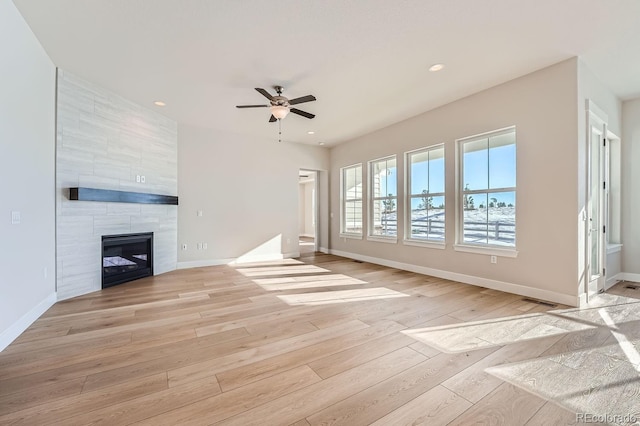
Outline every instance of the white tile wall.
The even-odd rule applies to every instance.
[[[58,72],[56,186],[57,196],[57,290],[59,299],[65,299],[101,289],[101,235],[147,232],[154,232],[154,274],[175,270],[177,259],[177,206],[73,201],[68,200],[68,188],[78,186],[117,190],[177,195],[177,123],[149,109],[136,104],[63,70]],[[136,183],[136,175],[145,175],[146,183]]]

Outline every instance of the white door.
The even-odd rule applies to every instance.
[[[586,212],[587,258],[586,272],[588,281],[587,300],[595,294],[604,289],[605,275],[605,199],[605,190],[606,186],[605,179],[605,167],[606,161],[605,148],[606,122],[597,114],[590,110],[589,115],[588,138],[588,176]]]

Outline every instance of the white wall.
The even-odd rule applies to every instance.
[[[55,121],[55,67],[11,1],[0,0],[0,142],[0,176],[3,191],[0,211],[0,351],[5,347],[55,302],[55,202],[54,179]],[[21,224],[11,225],[11,211],[20,211]]]
[[[176,269],[177,259],[177,206],[166,205],[79,201],[68,200],[70,187],[82,187],[172,195],[177,195],[177,123],[152,110],[129,101],[97,85],[84,80],[68,72],[60,70],[58,81],[56,198],[57,208],[57,267],[58,299],[64,299],[101,289],[101,236],[106,235],[154,232],[154,275]],[[137,183],[137,175],[145,176],[145,183]]]
[[[573,304],[577,304],[577,180],[578,172],[577,149],[577,59],[571,59],[460,100],[331,149],[331,249],[338,253],[416,266],[420,270],[518,293]],[[396,154],[398,159],[399,188],[403,188],[404,152],[440,143],[445,143],[446,185],[446,250],[440,250],[402,245],[404,222],[400,217],[398,244],[339,238],[339,168],[362,161],[365,168],[368,160]],[[455,219],[455,139],[506,127],[515,124],[517,133],[517,258],[500,257],[497,264],[490,264],[489,256],[453,251]],[[397,205],[404,206],[404,201],[401,195]]]
[[[622,239],[623,246],[622,255],[622,270],[627,274],[634,274],[626,279],[640,281],[640,222],[639,218],[640,206],[640,152],[640,98],[624,102],[622,109],[622,120],[623,124],[622,137]]]
[[[299,212],[298,200],[299,184],[299,169],[320,170],[321,193],[328,193],[328,149],[284,142],[280,143],[271,139],[252,140],[233,134],[222,134],[215,130],[180,124],[178,131],[179,143],[178,169],[179,173],[179,245],[187,244],[187,250],[179,250],[179,267],[185,267],[223,263],[233,260],[266,259],[294,255],[298,252]],[[327,248],[328,230],[326,215],[328,204],[325,197],[324,206],[324,238],[321,234],[321,244]],[[207,250],[198,250],[198,243],[207,243]],[[202,211],[202,216],[198,216],[198,211]]]

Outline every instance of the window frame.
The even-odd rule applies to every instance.
[[[350,232],[346,231],[346,206],[348,201],[353,202],[360,202],[360,210],[363,214],[364,201],[364,188],[360,191],[361,198],[347,198],[347,192],[345,186],[346,182],[345,175],[348,170],[360,168],[361,181],[361,185],[364,186],[363,163],[357,163],[346,166],[340,168],[340,229],[339,236],[345,238],[362,239],[364,230],[364,214],[361,215],[361,232]]]
[[[412,186],[412,164],[411,157],[414,155],[442,149],[445,163],[443,174],[443,192],[433,193],[429,192],[429,196],[442,196],[445,200],[445,213],[447,209],[446,204],[446,147],[444,143],[440,143],[409,151],[404,153],[405,164],[405,211],[404,220],[405,222],[403,244],[405,245],[425,247],[440,249],[446,249],[446,212],[445,217],[444,237],[441,241],[427,238],[414,238],[412,232],[412,200],[422,196],[422,194],[413,194],[411,190]]]
[[[398,159],[396,154],[391,155],[371,160],[368,161],[367,173],[368,173],[367,181],[368,191],[367,190],[368,200],[367,205],[368,209],[367,220],[368,218],[367,233],[367,240],[388,243],[397,243],[399,220],[399,203],[398,178]],[[388,161],[391,160],[395,160],[396,176],[396,189],[394,197],[384,196],[386,197],[375,197],[373,193],[374,187],[373,179],[375,175],[373,172],[373,168],[374,164],[384,161]],[[394,200],[396,208],[396,235],[379,235],[373,234],[374,218],[374,205],[375,201],[388,200],[390,199]]]
[[[514,258],[518,256],[517,244],[517,230],[518,226],[517,213],[518,204],[517,177],[517,136],[516,125],[506,127],[470,136],[462,138],[456,140],[456,182],[455,213],[456,217],[455,224],[455,238],[454,249],[455,251]],[[515,180],[516,186],[510,187],[488,188],[473,190],[464,190],[464,144],[505,134],[512,132],[516,134],[515,141],[516,150],[515,167],[516,173]],[[493,244],[473,243],[464,241],[464,199],[465,195],[496,193],[500,192],[513,192],[515,197],[515,219],[514,234],[515,242],[514,246],[505,246]],[[490,175],[490,163],[487,166],[487,174]]]

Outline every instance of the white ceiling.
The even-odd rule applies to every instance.
[[[283,140],[313,144],[323,141],[329,146],[378,129],[576,55],[622,100],[640,96],[640,0],[195,0],[13,0],[56,65],[110,89],[141,104],[149,106],[178,121],[248,137],[277,139],[277,123],[268,123],[269,109],[236,109],[235,104],[264,104],[266,100],[252,88],[261,87],[273,92],[272,85],[282,85],[289,99],[313,93],[318,101],[297,106],[318,116],[311,120],[291,114],[282,121]],[[444,70],[433,74],[427,70],[434,62],[447,64]],[[168,105],[161,109],[152,105],[155,100],[164,100]]]

